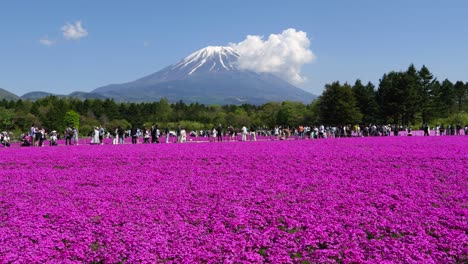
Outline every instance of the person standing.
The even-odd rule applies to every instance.
[[[177,137],[177,142],[180,143],[181,141],[181,129],[180,124],[178,124],[177,129],[176,135]]]
[[[39,138],[38,137],[39,142],[38,146],[42,147],[46,136],[45,135],[45,130],[42,126],[41,128],[38,132]]]
[[[151,143],[156,143],[156,131],[157,127],[154,123],[151,128]]]
[[[113,143],[111,144],[115,145],[119,143],[118,128],[114,128],[113,135]]]
[[[279,139],[280,135],[280,132],[278,131],[280,131],[278,126],[275,126],[274,130],[274,134],[273,132],[275,139]]]
[[[78,129],[76,127],[72,127],[72,141],[73,145],[78,145],[79,136],[78,133]]]
[[[132,139],[132,144],[137,144],[138,132],[137,128],[134,126],[133,125],[130,131],[130,132]]]
[[[99,142],[99,129],[96,125],[96,128],[95,126],[92,134],[91,144],[99,144],[100,140]]]
[[[39,146],[39,142],[42,136],[41,137],[41,133],[38,127],[35,127],[34,141],[34,145],[35,147]]]
[[[165,130],[165,143],[169,143],[169,139],[170,133],[169,134],[169,129],[166,125]]]
[[[231,124],[228,128],[229,138],[230,141],[235,141],[235,131],[232,125]]]
[[[119,140],[119,144],[124,144],[125,135],[125,131],[120,125],[117,131],[119,132],[117,133]]]
[[[32,146],[35,146],[35,140],[36,128],[34,124],[33,123],[30,129],[29,135],[30,139],[31,142],[30,142]]]
[[[246,141],[247,137],[247,129],[245,125],[241,128],[242,136],[242,141]]]
[[[186,131],[183,127],[180,129],[180,143],[185,143],[186,141],[186,134],[187,136]]]
[[[103,141],[104,135],[105,132],[103,127],[101,125],[99,128],[99,144],[103,145]]]
[[[256,141],[256,129],[255,125],[252,124],[250,127],[250,141]]]
[[[143,129],[143,136],[144,140],[143,143],[145,144],[149,144],[150,132],[145,126]]]
[[[461,135],[461,130],[462,128],[461,123],[458,123],[456,126],[456,134],[457,136]]]
[[[221,142],[222,140],[222,135],[223,137],[222,131],[223,133],[223,128],[221,124],[219,124],[217,132],[217,138],[218,142]]]
[[[443,123],[439,128],[439,136],[443,136],[445,129]]]
[[[430,129],[428,124],[426,123],[424,126],[424,136],[429,136],[430,134]]]
[[[68,125],[65,130],[64,134],[65,138],[65,145],[71,145],[71,140],[73,133],[72,128]]]
[[[155,143],[160,143],[160,136],[161,134],[157,124],[155,126]]]
[[[216,140],[217,135],[217,131],[214,126],[211,131],[211,139],[208,141],[213,142],[217,141]]]

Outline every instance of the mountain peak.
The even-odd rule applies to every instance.
[[[186,71],[188,75],[192,75],[196,72],[205,71],[213,72],[224,71],[236,70],[237,69],[236,65],[239,55],[235,52],[233,48],[224,46],[208,46],[193,53],[188,56],[173,66],[171,70],[181,70]]]

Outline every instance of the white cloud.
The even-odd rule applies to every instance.
[[[53,46],[55,43],[56,42],[47,38],[49,37],[43,37],[45,38],[41,38],[39,41],[39,43],[45,46]]]
[[[301,69],[302,65],[312,62],[315,58],[313,52],[309,49],[310,43],[306,32],[298,31],[293,28],[285,29],[281,34],[271,34],[266,41],[262,36],[252,35],[248,35],[245,40],[238,43],[232,43],[230,44],[240,56],[238,62],[239,68],[258,72],[271,73],[276,75],[294,84],[301,84],[307,79],[301,75]]]
[[[78,21],[73,24],[68,23],[61,28],[61,29],[63,33],[63,37],[68,40],[77,40],[81,38],[86,37],[88,34],[87,30],[82,27],[81,22],[82,21]]]

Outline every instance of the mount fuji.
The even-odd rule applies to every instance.
[[[261,73],[240,69],[238,63],[239,56],[232,47],[209,46],[191,54],[177,63],[167,67],[157,72],[131,82],[120,84],[112,84],[92,90],[91,94],[112,98],[118,101],[143,102],[148,102],[166,98],[172,102],[182,100],[186,103],[196,102],[206,104],[238,104],[242,103],[259,104],[274,101],[298,101],[306,103],[310,103],[316,96],[292,85],[276,76],[268,73]]]

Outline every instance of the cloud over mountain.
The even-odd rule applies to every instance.
[[[316,57],[310,49],[310,41],[307,36],[307,32],[299,31],[293,28],[289,28],[278,34],[271,34],[265,41],[262,36],[254,35],[248,35],[245,40],[238,43],[231,43],[230,45],[240,56],[238,60],[238,68],[243,69],[250,70],[261,73],[272,73],[294,84],[299,84],[305,81],[306,78],[301,75],[301,69],[302,65],[312,62]]]

